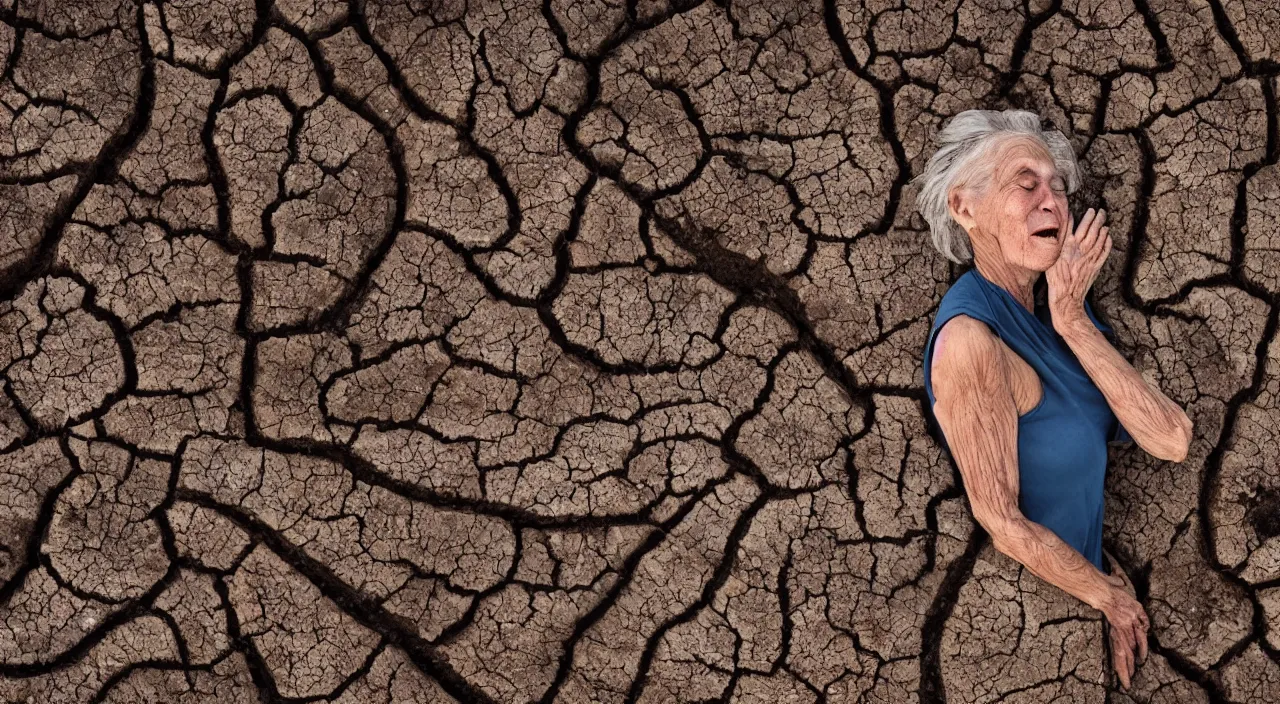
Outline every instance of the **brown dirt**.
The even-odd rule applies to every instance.
[[[675,1],[172,0],[145,4],[0,0],[0,633],[0,702],[854,702],[1272,702],[1280,699],[1280,149],[1276,13],[1265,0],[1100,2],[695,2]],[[920,359],[935,307],[958,271],[933,251],[906,182],[923,167],[940,124],[969,107],[1034,109],[1068,133],[1080,152],[1087,184],[1078,201],[1107,208],[1116,247],[1092,294],[1132,363],[1192,414],[1198,435],[1184,464],[1161,462],[1134,448],[1113,448],[1105,542],[1131,573],[1152,621],[1152,654],[1124,695],[1110,672],[1099,615],[994,551],[970,518],[956,471],[928,414]]]

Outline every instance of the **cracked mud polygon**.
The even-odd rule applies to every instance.
[[[848,2],[169,0],[148,3],[0,1],[0,702],[1160,702],[1280,701],[1280,185],[1275,6],[1261,0]],[[933,250],[906,183],[921,170],[945,119],[970,107],[1033,109],[1071,136],[1086,178],[1072,205],[1107,208],[1115,247],[1091,294],[1126,357],[1194,418],[1197,433],[1185,463],[1160,462],[1134,446],[1111,448],[1105,542],[1132,575],[1151,620],[1151,655],[1125,694],[1112,675],[1099,614],[997,553],[971,519],[957,473],[928,414],[920,359],[934,309],[959,271]]]

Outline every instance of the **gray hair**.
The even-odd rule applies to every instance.
[[[1006,110],[1002,111],[970,109],[955,115],[938,135],[939,147],[913,182],[921,184],[915,205],[929,225],[933,246],[951,261],[962,264],[972,260],[972,250],[967,231],[951,217],[948,202],[949,193],[956,187],[968,187],[982,193],[989,184],[992,168],[983,162],[995,147],[1009,137],[1026,136],[1035,138],[1045,146],[1066,183],[1068,194],[1078,189],[1080,179],[1075,152],[1067,138],[1050,124],[1049,129],[1041,130],[1041,118],[1033,112],[1022,110]]]

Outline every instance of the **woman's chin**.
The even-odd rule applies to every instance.
[[[1029,254],[1025,261],[1028,268],[1042,272],[1047,270],[1055,264],[1061,253],[1061,249],[1046,252],[1043,248],[1039,250],[1033,249]]]

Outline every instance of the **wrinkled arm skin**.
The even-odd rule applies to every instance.
[[[1186,457],[1193,434],[1193,423],[1183,409],[1144,379],[1141,375],[1111,344],[1081,309],[1079,313],[1054,322],[1055,329],[1063,338],[1101,392],[1124,428],[1140,447],[1157,458],[1181,463]]]
[[[1049,529],[1024,517],[1019,508],[1019,472],[1017,452],[1017,411],[998,337],[985,323],[960,314],[945,324],[936,338],[931,370],[935,413],[962,476],[975,519],[990,535],[997,550],[1027,567],[1031,572],[1094,608],[1105,611],[1112,603],[1114,587],[1100,570]]]

